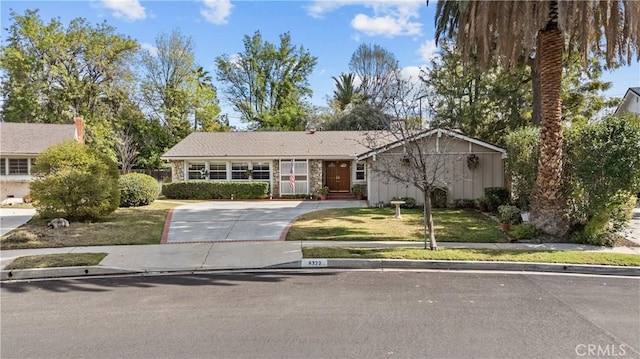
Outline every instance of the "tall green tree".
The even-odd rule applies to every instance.
[[[141,100],[145,107],[147,113],[151,116],[153,120],[159,122],[169,135],[170,139],[169,147],[178,142],[189,134],[192,128],[189,118],[192,108],[192,95],[191,91],[194,75],[193,71],[195,67],[193,42],[191,38],[183,35],[179,30],[174,30],[170,34],[164,33],[157,36],[155,42],[156,52],[142,51],[140,59],[143,70],[143,75],[141,85]]]
[[[0,67],[2,71],[2,120],[9,122],[70,123],[74,115],[84,116],[87,131],[86,141],[104,151],[111,151],[113,146],[112,131],[117,119],[112,106],[121,96],[125,87],[134,80],[130,66],[138,48],[137,42],[130,38],[117,34],[114,28],[105,23],[93,25],[83,18],[74,18],[66,27],[58,18],[46,23],[40,18],[37,10],[28,10],[22,15],[11,11],[11,23],[7,30],[8,36],[0,52]]]
[[[497,67],[495,62],[487,69],[481,69],[472,59],[466,68],[461,65],[461,54],[453,48],[453,44],[448,41],[441,41],[440,56],[432,61],[430,66],[421,78],[430,91],[427,101],[431,108],[431,126],[436,127],[461,129],[465,134],[499,145],[504,145],[504,136],[510,131],[526,125],[529,121],[529,114],[527,110],[531,107],[530,87],[528,83],[531,77],[528,69],[522,66],[511,72]]]
[[[293,46],[289,32],[280,35],[280,43],[276,45],[264,40],[257,30],[252,36],[244,35],[244,51],[232,57],[226,54],[216,58],[217,69],[216,73],[217,79],[225,85],[224,90],[230,103],[241,115],[241,119],[255,129],[264,129],[299,130],[304,128],[311,109],[306,99],[313,94],[307,80],[317,63],[317,58],[313,56],[302,46]]]
[[[475,53],[481,66],[486,67],[495,56],[501,66],[516,68],[520,57],[527,57],[535,51],[539,71],[541,106],[540,156],[531,214],[532,222],[547,233],[562,237],[567,234],[569,227],[566,196],[562,178],[563,159],[562,152],[563,135],[562,122],[562,83],[564,40],[567,33],[579,43],[579,52],[585,61],[592,52],[601,56],[611,65],[617,59],[622,63],[630,61],[635,53],[640,60],[640,2],[629,0],[595,1],[568,1],[548,0],[526,1],[439,1],[436,12],[436,41],[444,35],[455,36],[464,63],[468,63],[471,54]]]
[[[216,89],[212,82],[212,78],[208,71],[204,70],[202,66],[197,66],[193,71],[192,83],[193,101],[192,100],[194,130],[198,130],[207,132],[220,131],[229,131],[229,126],[221,121],[220,114],[220,108]]]

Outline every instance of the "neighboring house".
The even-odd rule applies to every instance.
[[[31,167],[36,157],[50,146],[69,140],[77,140],[83,143],[83,126],[81,118],[76,118],[75,124],[48,124],[26,123],[12,123],[0,122],[0,201],[12,198],[20,199],[29,193],[29,184],[32,180]]]
[[[615,111],[615,115],[621,115],[626,112],[640,114],[640,87],[633,87],[628,89],[624,97],[623,98],[622,102]]]
[[[421,204],[422,196],[411,186],[393,183],[374,174],[376,156],[394,150],[397,146],[392,143],[374,151],[364,145],[365,139],[362,132],[352,131],[310,131],[303,132],[196,132],[191,134],[164,154],[161,158],[171,163],[173,181],[205,180],[222,181],[265,181],[270,183],[270,194],[274,199],[291,195],[317,195],[323,186],[328,186],[332,194],[349,194],[356,183],[366,185],[369,203],[388,202],[395,196],[412,196]],[[487,143],[448,130],[431,130],[416,138],[422,141],[426,139],[447,137],[449,146],[455,159],[449,166],[456,171],[460,181],[447,189],[450,194],[448,201],[465,198],[473,199],[481,196],[485,187],[504,186],[504,150]],[[467,169],[466,156],[472,153],[480,158],[479,166],[474,170]],[[437,132],[438,136],[427,136]]]

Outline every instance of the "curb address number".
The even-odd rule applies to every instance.
[[[303,259],[301,263],[302,268],[307,267],[326,267],[328,266],[327,259]]]

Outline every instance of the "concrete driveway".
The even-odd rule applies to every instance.
[[[341,208],[366,207],[366,201],[277,201],[219,201],[189,204],[177,207],[173,210],[169,224],[169,228],[165,231],[162,243],[175,243],[225,241],[268,241],[279,240],[287,227],[296,217],[309,212],[331,208]]]
[[[35,209],[5,208],[0,208],[0,237],[29,221],[35,214]]]

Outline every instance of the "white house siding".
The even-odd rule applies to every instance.
[[[628,90],[624,97],[622,102],[616,111],[616,115],[621,115],[627,112],[632,113],[640,114],[640,96],[632,91],[633,90]]]
[[[448,193],[448,201],[451,205],[456,199],[475,199],[484,194],[484,188],[489,187],[504,186],[504,163],[502,157],[502,153],[477,144],[457,139],[449,140],[440,139],[439,148],[447,153],[445,161],[447,168],[443,175],[446,180],[442,182]],[[380,202],[388,203],[393,197],[412,197],[420,204],[424,203],[422,192],[412,185],[383,178],[381,173],[377,172],[375,167],[379,165],[381,157],[376,161],[369,157],[369,187],[368,194],[370,203],[374,205]],[[471,153],[475,154],[480,158],[478,167],[473,170],[468,168],[466,158]],[[398,156],[393,154],[394,150],[377,155],[379,156]],[[434,138],[430,138],[427,146],[435,148]]]

